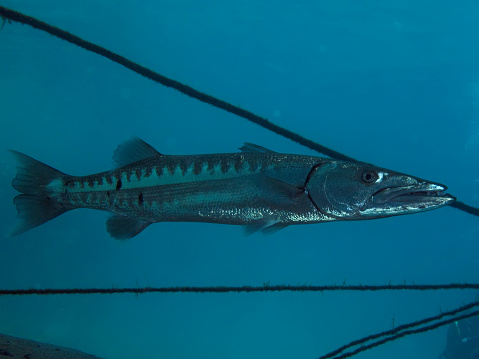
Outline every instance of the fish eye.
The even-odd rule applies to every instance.
[[[376,182],[377,181],[379,177],[377,173],[377,172],[369,170],[364,172],[363,171],[362,178],[361,176],[363,182],[367,184],[371,184]]]

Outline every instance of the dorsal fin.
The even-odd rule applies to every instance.
[[[277,152],[268,149],[262,146],[261,146],[247,142],[245,142],[243,146],[239,148],[242,152],[265,153],[275,153]]]
[[[113,159],[117,167],[121,167],[141,160],[155,156],[162,155],[150,145],[145,142],[138,137],[134,137],[134,138],[119,145],[117,149],[114,152]]]

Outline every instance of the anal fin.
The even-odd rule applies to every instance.
[[[152,223],[147,221],[141,220],[136,218],[123,215],[113,215],[107,220],[106,224],[108,233],[115,239],[128,239],[134,237],[140,233]]]

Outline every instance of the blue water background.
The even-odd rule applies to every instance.
[[[112,168],[111,154],[118,144],[136,135],[166,154],[233,152],[246,140],[281,152],[308,154],[315,153],[230,114],[152,82],[112,62],[28,26],[6,23],[0,34],[0,208],[0,288],[60,288],[293,284],[436,284],[479,281],[478,219],[452,208],[382,220],[293,226],[269,236],[258,234],[246,237],[241,227],[190,223],[163,223],[152,225],[136,238],[124,242],[111,239],[105,229],[106,213],[89,210],[75,210],[18,237],[7,237],[16,215],[10,183],[16,168],[6,149],[22,151],[66,173],[82,175]],[[451,193],[469,204],[479,206],[479,40],[479,4],[474,1],[277,1],[33,1],[1,0],[0,4],[26,13],[107,48],[160,73],[249,110],[316,141],[361,160],[447,184]],[[474,300],[476,291],[400,292],[255,293],[251,294],[174,294],[0,297],[0,332],[75,348],[106,358],[314,358],[358,338],[445,311]],[[361,354],[357,358],[436,358],[445,347],[446,327],[424,334],[411,336]]]

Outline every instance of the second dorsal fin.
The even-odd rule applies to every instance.
[[[138,137],[135,137],[121,144],[120,144],[114,152],[113,159],[115,163],[116,167],[120,167],[148,158],[161,155],[158,151]]]
[[[262,146],[261,146],[247,142],[245,142],[243,146],[239,148],[242,152],[264,153],[275,153],[275,151],[273,151]]]

